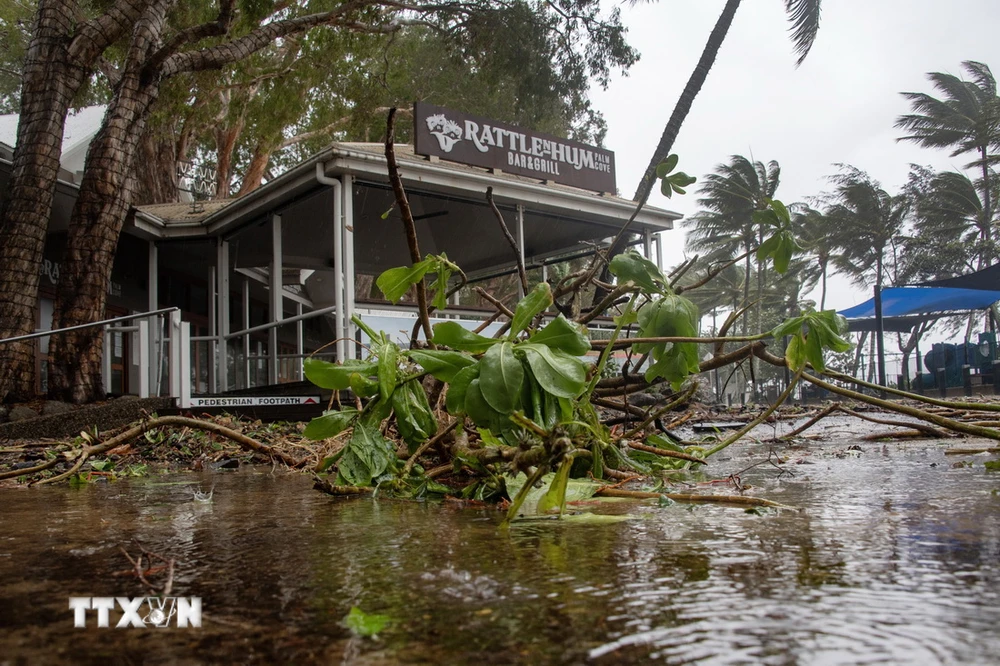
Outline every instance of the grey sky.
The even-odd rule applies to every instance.
[[[830,188],[825,178],[836,171],[832,163],[845,162],[867,171],[893,193],[905,182],[911,161],[941,169],[956,169],[972,158],[948,158],[948,153],[895,142],[894,118],[910,109],[899,91],[933,92],[925,76],[930,70],[961,74],[960,63],[965,60],[985,61],[1000,77],[1000,0],[825,0],[819,36],[803,66],[796,68],[782,0],[743,0],[719,56],[674,145],[682,170],[700,177],[735,153],[779,162],[783,171],[777,197],[790,204]],[[622,8],[631,41],[643,55],[628,77],[617,77],[607,91],[593,91],[592,97],[610,125],[606,146],[616,152],[618,186],[624,196],[631,196],[680,93],[724,4],[724,0],[663,1]],[[844,308],[870,297],[840,282],[828,298],[828,307]],[[696,212],[696,191],[668,201],[656,191],[649,203],[688,214]],[[665,264],[674,264],[682,257],[682,231],[665,234]]]

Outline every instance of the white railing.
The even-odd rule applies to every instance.
[[[138,371],[139,385],[137,393],[142,398],[161,395],[162,374],[164,357],[163,346],[168,345],[167,368],[169,397],[175,398],[182,407],[190,405],[191,386],[190,377],[190,324],[181,320],[180,308],[172,307],[148,312],[127,315],[79,325],[18,336],[0,340],[0,344],[43,338],[61,333],[97,327],[104,327],[103,379],[105,390],[110,392],[111,372],[111,337],[113,333],[132,334],[135,347],[138,351]],[[166,320],[167,335],[157,335],[150,329],[150,322],[153,318]],[[135,326],[114,326],[114,324],[136,321]],[[151,389],[151,385],[156,385],[155,393]],[[155,356],[156,364],[150,363]]]

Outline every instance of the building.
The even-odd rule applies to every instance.
[[[301,379],[301,359],[315,351],[341,360],[362,353],[352,315],[370,320],[374,326],[406,338],[416,316],[412,304],[390,305],[368,292],[358,298],[358,285],[369,285],[383,270],[411,263],[381,144],[334,144],[244,197],[229,200],[143,206],[135,210],[121,236],[108,296],[107,317],[177,307],[190,329],[190,393],[213,394]],[[529,268],[544,280],[547,265],[585,255],[614,235],[634,209],[634,203],[607,193],[594,192],[538,178],[417,155],[411,145],[397,145],[395,150],[415,221],[422,255],[444,253],[463,268],[472,283],[515,271],[515,257],[485,196],[488,187]],[[108,331],[107,388],[114,393],[142,393],[148,384],[153,392],[167,390],[163,325],[153,324],[150,334],[133,328]],[[46,247],[38,325],[44,331],[51,318],[51,300],[75,185],[61,181]],[[634,239],[651,258],[659,247],[659,232],[671,229],[676,213],[646,206],[633,224]],[[450,309],[436,316],[472,318],[478,313],[460,308]],[[0,180],[8,178],[10,163],[0,160]]]

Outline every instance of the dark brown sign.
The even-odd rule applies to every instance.
[[[613,152],[577,142],[519,128],[507,124],[420,102],[414,105],[415,141],[415,153],[475,166],[498,169],[508,173],[557,182],[588,190],[611,193],[616,193],[614,157]]]

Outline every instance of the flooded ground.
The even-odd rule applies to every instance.
[[[848,426],[818,427],[826,441],[773,447],[787,462],[760,465],[739,475],[748,493],[803,508],[802,512],[768,510],[761,515],[722,506],[619,502],[601,504],[595,510],[636,516],[635,520],[610,524],[532,523],[500,532],[497,510],[409,502],[336,499],[314,492],[307,477],[262,469],[160,476],[85,486],[0,489],[0,663],[346,663],[507,664],[511,663],[912,664],[997,664],[1000,642],[1000,473],[983,469],[984,456],[945,457],[943,442],[855,442]],[[203,598],[202,629],[122,629],[74,628],[69,596],[141,596],[143,592],[118,546],[134,551],[138,546],[177,560],[173,594]],[[712,466],[713,477],[725,476],[767,458],[769,445],[749,444],[727,450]],[[353,606],[392,618],[378,639],[352,637],[342,620]],[[192,495],[215,487],[211,503],[196,502]]]

